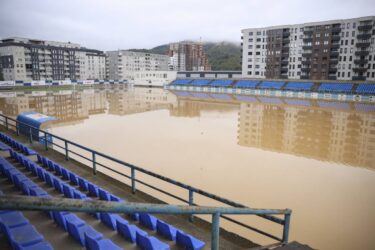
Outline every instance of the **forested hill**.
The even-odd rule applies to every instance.
[[[207,42],[203,44],[205,53],[207,54],[209,62],[212,66],[212,70],[241,70],[240,58],[241,58],[241,46],[234,43],[228,42]],[[167,54],[169,46],[168,44],[164,44],[150,49],[130,49],[133,51],[146,52],[158,54]]]

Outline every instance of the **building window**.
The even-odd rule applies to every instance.
[[[253,32],[249,32],[249,36],[253,36]]]
[[[261,31],[259,31],[255,34],[257,35],[261,35]]]

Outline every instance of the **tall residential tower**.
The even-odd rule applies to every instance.
[[[251,28],[242,30],[242,71],[243,77],[277,79],[300,79],[323,80],[375,80],[375,46],[374,42],[375,34],[375,16],[356,18],[290,25],[278,26],[262,28]]]
[[[105,55],[102,51],[84,48],[79,45],[79,44],[31,39],[15,37],[1,40],[0,45],[0,71],[1,69],[5,80],[62,80],[67,79],[76,80],[101,79],[105,79]]]

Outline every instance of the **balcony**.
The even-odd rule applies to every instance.
[[[371,38],[371,33],[362,33],[364,34],[359,34],[357,35],[357,39],[362,40],[366,40],[370,38]]]
[[[284,52],[289,52],[289,47],[283,47],[282,50]]]
[[[310,68],[304,67],[305,68],[301,68],[301,72],[309,72],[310,70]]]
[[[366,79],[366,77],[364,76],[353,76],[352,79],[354,81],[365,81]]]
[[[330,56],[335,57],[339,56],[339,52],[337,51],[332,51],[331,49]]]
[[[331,41],[339,41],[340,39],[340,35],[332,35],[331,39],[333,40]]]
[[[304,50],[311,50],[312,49],[312,45],[303,45],[302,48]]]
[[[356,47],[361,48],[365,48],[370,46],[370,42],[357,42],[356,45]]]
[[[302,65],[310,65],[311,63],[311,61],[309,60],[303,60],[302,63]]]
[[[341,27],[340,26],[336,26],[332,28],[332,33],[340,33],[341,31]]]
[[[340,46],[340,44],[338,43],[332,43],[331,46],[332,49],[338,49]]]
[[[280,77],[280,79],[288,79],[288,74],[281,74]]]
[[[288,31],[283,31],[283,37],[289,37],[290,36],[290,32]]]
[[[283,44],[289,44],[290,43],[290,39],[288,38],[283,38]]]
[[[353,71],[356,72],[366,72],[367,70],[367,68],[363,66],[357,66],[353,68]]]
[[[312,35],[314,32],[314,30],[312,29],[306,29],[302,32],[306,35]]]
[[[331,58],[329,59],[330,63],[331,64],[337,64],[338,62],[338,58]]]
[[[313,38],[311,37],[304,37],[303,40],[304,43],[312,42],[313,40]]]
[[[288,72],[288,67],[282,67],[281,69],[281,73],[285,73]]]
[[[305,80],[310,79],[309,76],[310,75],[301,75],[300,78],[301,79]]]
[[[369,55],[369,51],[363,50],[361,51],[356,51],[355,54],[357,56],[365,56]]]
[[[289,61],[288,63],[288,60],[282,60],[281,63],[281,65],[288,65]]]
[[[310,51],[303,51],[302,54],[303,57],[311,57],[312,53],[311,49]]]
[[[367,64],[368,62],[368,60],[366,59],[355,59],[354,62],[354,64]]]
[[[362,24],[364,25],[359,25],[358,28],[358,30],[362,31],[371,30],[373,26],[371,25],[373,24]]]

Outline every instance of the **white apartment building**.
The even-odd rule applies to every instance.
[[[367,80],[371,81],[375,80],[375,16],[365,17],[290,25],[286,25],[260,28],[251,28],[242,30],[242,73],[243,77],[255,78],[282,79],[340,80],[351,80],[360,81]]]
[[[0,45],[0,70],[2,70],[4,80],[21,80],[25,81],[40,80],[63,80],[67,79],[74,80],[101,79],[105,79],[106,70],[105,55],[102,51],[89,49],[82,47],[78,44],[62,42],[48,41],[24,38],[13,37],[1,40]]]
[[[114,51],[110,51],[106,52],[107,58],[107,78],[111,79],[118,80],[126,79],[130,81],[134,80],[135,76],[133,75],[137,72],[160,71],[167,71],[168,67],[169,57],[165,55],[154,54],[142,52],[136,52],[124,50],[118,50]]]

